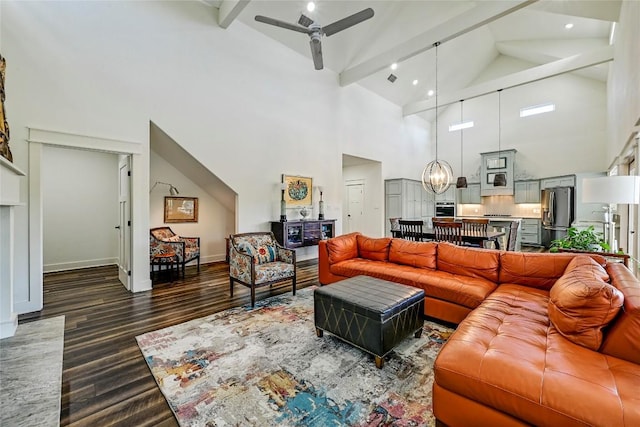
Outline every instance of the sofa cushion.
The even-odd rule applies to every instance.
[[[359,275],[365,275],[424,289],[426,295],[434,298],[470,308],[475,308],[496,288],[496,284],[485,279],[456,275],[442,271],[422,269],[403,265],[358,258],[341,262],[330,267],[331,273],[339,276],[352,277]]]
[[[484,302],[463,320],[440,352],[434,364],[435,381],[440,387],[521,420],[526,420],[526,424],[555,426],[566,425],[640,425],[640,413],[637,409],[637,391],[640,369],[637,365],[576,345],[560,335],[550,323],[547,315],[548,291],[512,284],[502,284]]]
[[[329,263],[334,264],[349,259],[358,257],[357,236],[361,234],[357,232],[339,236],[328,240],[327,241],[326,245],[327,247]]]
[[[391,242],[389,252],[389,262],[420,268],[425,268],[435,270],[437,265],[436,258],[438,244],[435,242],[418,242],[395,238]]]
[[[548,308],[550,320],[558,331],[569,340],[577,344],[597,351],[602,343],[602,330],[616,315],[622,306],[624,299],[623,294],[614,287],[605,282],[602,278],[608,276],[602,267],[588,257],[576,257],[588,259],[586,260],[571,261],[567,269],[569,272],[563,275],[551,288]]]
[[[437,269],[446,272],[465,276],[482,278],[490,281],[496,283],[498,282],[499,259],[500,252],[495,250],[490,250],[462,247],[448,243],[439,243],[437,250]]]
[[[518,284],[542,289],[549,290],[564,273],[568,265],[576,255],[569,253],[559,253],[555,254],[541,253],[501,252],[500,257],[500,266],[499,283],[507,283]],[[602,256],[593,256],[601,265],[605,265],[606,261]]]
[[[361,235],[357,235],[357,245],[359,257],[366,259],[381,261],[387,261],[388,257],[391,238],[372,238]]]
[[[605,332],[604,341],[600,350],[602,353],[617,357],[640,365],[640,283],[633,275],[630,270],[620,263],[609,263],[607,266],[607,271],[612,279],[611,283],[624,294],[624,302],[623,307],[618,316],[610,324]]]

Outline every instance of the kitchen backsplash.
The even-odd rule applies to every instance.
[[[482,204],[458,204],[457,216],[468,216],[499,215],[528,218],[540,218],[540,204],[515,204],[515,200],[513,196],[489,196],[487,197],[482,197]]]

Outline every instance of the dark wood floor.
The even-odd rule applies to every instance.
[[[188,267],[185,279],[155,284],[153,291],[131,294],[119,283],[117,267],[113,266],[46,274],[44,278],[44,308],[41,312],[19,316],[20,323],[62,315],[66,315],[60,422],[62,426],[178,426],[171,411],[159,390],[137,346],[135,336],[249,303],[249,290],[236,283],[233,300],[229,296],[228,263],[214,263],[202,266],[199,275],[194,267]],[[317,261],[299,262],[297,278],[298,290],[317,283]],[[256,299],[291,291],[290,282],[271,288],[258,288]]]

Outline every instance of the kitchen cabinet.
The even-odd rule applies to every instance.
[[[336,220],[331,219],[325,220],[307,220],[280,222],[278,221],[271,221],[271,230],[274,234],[278,243],[287,248],[293,249],[294,248],[317,245],[319,240],[335,237],[335,224]]]
[[[421,219],[427,222],[435,215],[434,194],[423,189],[421,181],[401,178],[385,180],[385,216],[387,220],[385,227],[389,236],[388,227],[389,225],[388,218]]]
[[[526,245],[541,245],[541,220],[536,218],[523,218],[521,222],[521,244]]]
[[[515,203],[540,203],[540,180],[528,180],[526,181],[516,181],[514,185],[515,191]]]
[[[455,184],[453,184],[443,193],[435,195],[435,201],[438,202],[446,202],[455,203],[456,201],[456,190]]]
[[[563,176],[546,178],[541,180],[541,189],[551,188],[556,187],[574,187],[576,183],[575,175],[566,175],[568,176]]]
[[[481,204],[481,194],[480,183],[475,183],[473,184],[469,183],[467,188],[459,189],[458,198],[458,204]]]
[[[514,165],[516,150],[511,149],[492,152],[481,153],[481,196],[510,195],[514,195]],[[494,187],[493,183],[495,177],[498,173],[505,174],[506,180],[506,186]]]

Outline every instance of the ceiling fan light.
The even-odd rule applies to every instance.
[[[456,187],[457,188],[467,188],[467,178],[463,176],[457,178]]]
[[[507,185],[506,180],[506,175],[503,173],[499,173],[495,175],[493,184],[495,188],[496,187],[503,187]]]

